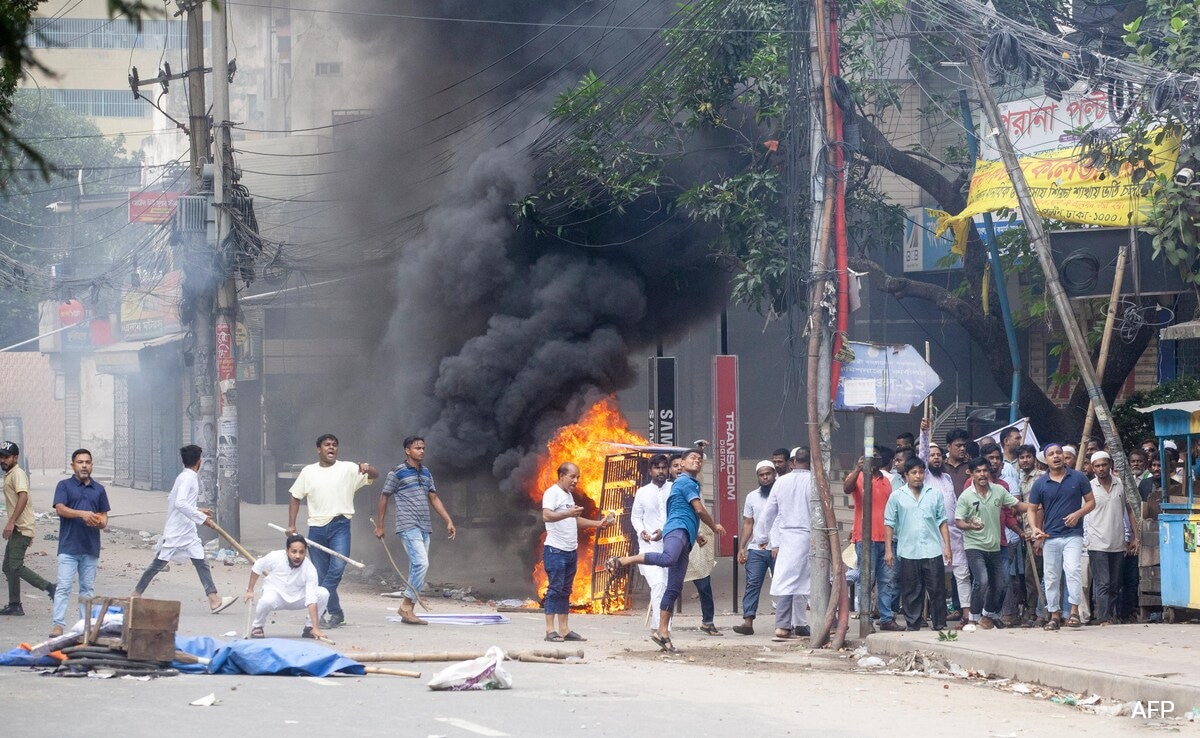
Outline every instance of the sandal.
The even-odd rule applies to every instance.
[[[661,636],[655,631],[651,631],[650,639],[664,651],[672,652],[673,648],[670,637],[665,637]]]
[[[1061,622],[1060,618],[1052,617],[1046,623],[1043,627],[1045,631],[1055,631],[1060,630]]]
[[[556,632],[552,631],[545,635],[544,641],[548,642],[561,643],[564,639],[561,635]]]
[[[611,574],[615,574],[620,571],[623,567],[619,560],[619,557],[614,556],[606,560],[604,565],[607,572]]]
[[[249,637],[253,639],[260,639],[265,638],[265,630],[261,627],[256,627],[251,630]]]
[[[711,636],[723,636],[723,634],[720,630],[716,628],[715,624],[707,623],[709,624],[702,624],[699,629],[701,632]]]
[[[1081,621],[1078,615],[1073,614],[1067,619],[1068,620],[1064,623],[1065,627],[1073,628],[1077,628],[1081,627]]]
[[[569,633],[562,637],[562,641],[574,641],[583,642],[587,641],[587,639],[574,631],[570,631]]]

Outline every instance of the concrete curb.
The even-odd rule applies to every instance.
[[[919,650],[931,652],[966,669],[985,672],[992,677],[1012,679],[1085,695],[1094,694],[1122,701],[1167,701],[1175,703],[1175,714],[1182,714],[1194,707],[1200,707],[1200,685],[1172,682],[1169,677],[1159,678],[1116,672],[1112,668],[1093,664],[1069,664],[1057,662],[1045,656],[1018,655],[997,652],[1003,643],[990,638],[973,642],[941,642],[914,638],[909,634],[883,632],[869,635],[866,640],[868,649],[872,655],[898,656],[908,651]],[[1164,665],[1164,673],[1170,672],[1169,666]]]

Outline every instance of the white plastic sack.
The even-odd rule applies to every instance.
[[[506,656],[500,647],[491,646],[482,657],[453,664],[435,674],[428,684],[430,689],[441,691],[445,690],[453,691],[508,689],[512,687],[512,676],[501,666]]]

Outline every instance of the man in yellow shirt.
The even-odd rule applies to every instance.
[[[32,542],[35,531],[35,517],[33,508],[29,501],[29,478],[19,464],[19,449],[16,443],[6,441],[0,444],[0,467],[5,473],[3,485],[4,497],[8,516],[2,537],[7,541],[2,569],[8,583],[8,605],[0,610],[0,615],[13,616],[24,616],[20,591],[22,578],[45,593],[53,600],[56,586],[24,565],[25,553]]]
[[[301,500],[306,500],[308,507],[308,540],[323,545],[348,557],[351,550],[351,520],[354,514],[354,493],[380,476],[378,470],[368,463],[337,461],[339,440],[330,433],[317,438],[318,462],[304,467],[292,487],[287,531],[289,535],[296,533],[296,522]],[[329,592],[327,609],[319,627],[334,628],[344,623],[344,613],[340,605],[337,589],[345,568],[345,561],[313,547],[309,555],[319,577],[319,585]]]

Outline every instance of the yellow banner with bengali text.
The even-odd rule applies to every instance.
[[[1081,162],[1079,150],[1073,145],[1018,158],[1019,164],[1031,191],[1037,212],[1046,218],[1073,223],[1115,227],[1141,226],[1147,222],[1152,210],[1156,186],[1146,187],[1146,182],[1134,184],[1131,177],[1132,167],[1126,163],[1115,177],[1104,169],[1092,168]],[[1017,210],[1018,204],[1014,188],[1002,161],[979,160],[971,181],[967,206],[962,212],[939,219],[937,229],[939,234],[947,228],[954,228],[956,241],[965,240],[965,226],[975,215],[1007,209]],[[1156,145],[1152,136],[1149,160],[1156,166],[1155,171],[1169,176],[1173,174],[1180,143],[1178,135],[1165,134]]]

